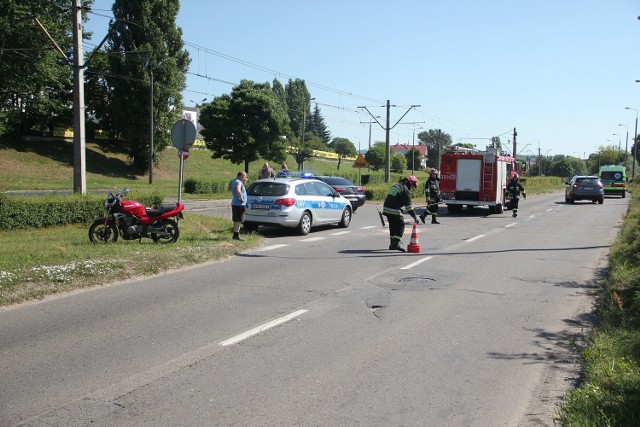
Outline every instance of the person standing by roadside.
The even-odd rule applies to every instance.
[[[259,175],[260,179],[264,179],[275,178],[275,173],[274,169],[269,166],[268,162],[265,162],[263,166],[260,171]]]
[[[232,210],[233,232],[233,239],[236,240],[242,241],[244,240],[239,234],[241,226],[244,222],[247,202],[247,194],[245,185],[247,180],[247,173],[241,170],[237,175],[236,179],[232,181],[231,186],[232,199],[231,204]]]
[[[520,194],[522,191],[522,195],[526,200],[526,192],[523,186],[519,181],[519,176],[514,170],[511,179],[506,188],[506,192],[511,198],[511,205],[513,212],[512,217],[516,218],[518,214],[518,209]]]
[[[438,214],[438,205],[441,199],[439,185],[439,179],[437,176],[438,170],[432,168],[430,171],[430,176],[425,183],[425,192],[427,205],[425,212],[420,215],[420,218],[424,224],[427,214],[432,216],[431,224],[440,224],[436,218]]]
[[[412,204],[410,193],[411,190],[417,188],[418,180],[415,176],[407,176],[391,187],[384,202],[382,214],[387,217],[389,224],[390,241],[389,250],[397,250],[401,252],[406,252],[406,249],[402,246],[401,241],[405,228],[404,217],[402,211],[403,206],[408,212],[417,224],[418,220]]]

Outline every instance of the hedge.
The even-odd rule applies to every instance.
[[[24,196],[8,196],[0,193],[0,230],[36,228],[43,228],[71,224],[88,224],[105,213],[104,208],[105,197],[96,195],[86,196],[75,195],[71,196],[48,196],[44,197]],[[152,193],[138,196],[135,198],[146,206],[152,206],[161,204],[163,199],[158,194]]]

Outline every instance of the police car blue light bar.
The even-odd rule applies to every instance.
[[[282,171],[278,173],[278,177],[282,178],[293,177],[308,178],[312,178],[314,177],[314,173],[309,171],[305,172],[288,172]]]

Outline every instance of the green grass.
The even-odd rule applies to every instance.
[[[258,244],[262,241],[259,235],[246,236],[244,242],[230,240],[232,233],[230,220],[187,213],[184,220],[180,221],[181,238],[174,244],[155,244],[149,239],[130,241],[119,240],[114,244],[95,245],[89,242],[87,226],[69,226],[44,229],[14,230],[0,233],[0,305],[7,305],[66,291],[95,285],[112,283],[138,276],[156,274],[160,272],[228,257],[239,251]]]

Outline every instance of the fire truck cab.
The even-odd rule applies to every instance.
[[[446,147],[441,157],[440,186],[442,202],[446,204],[450,213],[459,212],[463,207],[488,206],[490,213],[501,213],[506,209],[510,209],[510,202],[505,194],[505,190],[511,176],[512,171],[517,170],[517,164],[515,158],[501,153],[495,148],[487,147],[486,151],[457,147]]]

